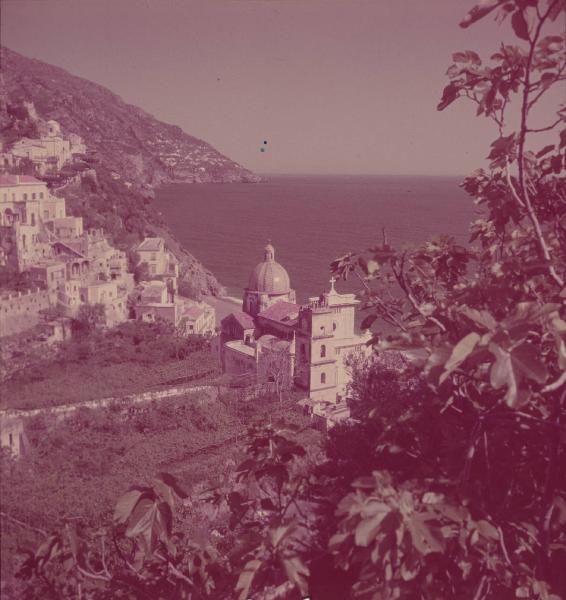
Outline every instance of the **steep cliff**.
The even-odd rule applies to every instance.
[[[96,152],[101,163],[117,173],[126,181],[136,185],[146,184],[153,185],[168,182],[257,182],[259,177],[218,152],[210,144],[189,135],[177,126],[163,123],[136,106],[127,104],[118,96],[102,86],[71,74],[62,69],[34,59],[29,59],[2,46],[0,50],[5,89],[11,101],[21,98],[33,102],[41,118],[58,120],[64,133],[75,133],[81,136],[90,150]]]
[[[22,136],[34,137],[34,119],[23,110],[24,102],[33,102],[39,118],[59,121],[64,136],[74,133],[82,137],[87,147],[86,164],[91,168],[83,174],[82,180],[66,186],[60,193],[68,199],[71,211],[84,217],[86,226],[103,226],[116,244],[124,248],[144,235],[170,235],[154,209],[151,201],[154,186],[172,182],[209,183],[240,182],[258,182],[259,177],[218,152],[210,144],[189,135],[176,126],[161,122],[138,107],[127,104],[118,96],[102,86],[71,74],[62,69],[34,59],[30,59],[1,46],[0,55],[3,82],[0,91],[0,138],[6,146]],[[191,286],[207,294],[219,294],[223,289],[213,275],[185,250],[176,245],[175,251],[182,263],[182,272],[191,282]]]

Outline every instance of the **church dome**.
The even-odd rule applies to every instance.
[[[282,265],[275,261],[274,257],[275,251],[272,245],[268,244],[265,249],[264,261],[258,264],[250,275],[248,286],[249,290],[265,293],[271,295],[288,294],[290,291],[290,281],[288,273]]]

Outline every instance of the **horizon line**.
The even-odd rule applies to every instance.
[[[267,172],[253,171],[256,175],[263,176],[318,176],[341,177],[437,177],[464,178],[469,175],[464,174],[453,174],[425,173],[427,174],[419,173],[336,173],[306,172]]]

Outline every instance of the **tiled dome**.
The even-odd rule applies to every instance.
[[[269,243],[265,248],[265,260],[257,265],[249,277],[248,289],[252,291],[256,291],[273,295],[286,294],[290,292],[290,280],[286,269],[274,260],[274,247]]]

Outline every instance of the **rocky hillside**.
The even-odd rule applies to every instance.
[[[156,185],[167,182],[257,182],[259,177],[218,152],[209,144],[187,134],[179,127],[161,122],[138,107],[127,104],[118,96],[102,86],[73,75],[62,69],[34,59],[29,59],[2,46],[1,62],[5,88],[9,100],[14,101],[20,98],[33,102],[39,115],[45,119],[55,119],[61,124],[63,133],[75,133],[81,136],[90,150],[96,151],[102,163],[117,173],[127,182],[137,185]]]
[[[125,103],[121,98],[104,87],[71,74],[62,69],[37,60],[27,58],[4,47],[0,47],[1,70],[0,79],[0,139],[6,147],[23,136],[36,137],[37,129],[33,116],[28,114],[25,103],[32,101],[40,120],[54,119],[60,123],[63,136],[73,133],[82,136],[87,148],[86,163],[90,168],[80,182],[67,185],[56,192],[66,197],[70,212],[84,217],[86,227],[103,227],[116,245],[126,250],[145,235],[160,235],[168,239],[168,243],[180,260],[184,287],[198,293],[218,295],[224,290],[218,281],[198,260],[177,244],[158,215],[151,201],[154,187],[163,183],[182,182],[199,183],[258,182],[259,177],[218,152],[210,144],[189,135],[178,127],[161,122],[139,108]]]

